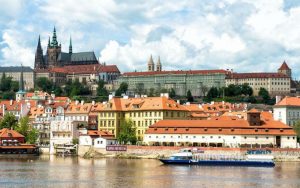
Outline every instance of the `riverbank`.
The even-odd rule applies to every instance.
[[[114,151],[116,152],[106,151],[106,149],[94,148],[90,146],[79,146],[78,151],[78,156],[86,159],[93,158],[97,159],[98,158],[115,158],[138,159],[156,159],[164,157],[168,157],[177,152],[181,149],[187,147],[175,147],[153,146],[127,146],[127,151],[123,152]],[[274,157],[275,161],[291,161],[300,162],[300,148],[295,149],[283,148],[268,148],[272,153]],[[224,148],[203,147],[199,148],[204,151],[208,155],[242,155],[246,153],[249,149],[239,148]],[[264,150],[266,149],[261,149]]]

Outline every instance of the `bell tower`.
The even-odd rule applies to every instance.
[[[149,72],[154,71],[154,64],[153,59],[151,54],[148,62],[148,70]]]
[[[48,64],[49,68],[60,66],[58,63],[57,59],[59,54],[61,53],[61,44],[58,44],[56,33],[56,31],[55,27],[54,27],[52,39],[51,43],[50,44],[50,39],[49,37],[47,52]]]

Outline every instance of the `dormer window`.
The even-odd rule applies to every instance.
[[[267,129],[265,129],[265,132],[269,132],[269,130]]]
[[[219,129],[220,133],[222,130],[220,127]]]
[[[189,128],[184,129],[187,131],[189,131]]]
[[[207,131],[207,128],[204,128],[204,131]]]
[[[234,130],[235,129],[231,128],[231,132],[234,132]]]

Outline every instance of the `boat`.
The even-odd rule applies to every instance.
[[[250,154],[246,155],[208,155],[201,151],[202,152],[194,152],[193,150],[189,149],[184,149],[168,158],[163,158],[159,159],[162,163],[166,164],[189,165],[215,166],[236,166],[259,167],[274,167],[275,165],[272,155],[254,155]]]

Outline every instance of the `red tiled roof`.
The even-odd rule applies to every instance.
[[[286,96],[286,97],[276,104],[275,105],[274,107],[285,106],[300,106],[300,98],[298,97],[292,97]]]
[[[20,137],[24,138],[24,136],[16,131],[15,130],[7,129],[9,128],[4,128],[0,130],[0,138],[6,137],[5,138],[9,137],[16,138],[20,138]]]
[[[168,71],[160,71],[142,72],[127,72],[123,73],[123,76],[145,76],[158,75],[175,74],[227,74],[228,72],[228,71],[220,69],[221,70],[188,70]]]
[[[290,70],[290,69],[285,61],[284,61],[280,68],[277,70]]]
[[[104,65],[100,67],[100,71],[103,72],[111,72],[120,73],[120,72],[117,66],[115,65]]]
[[[278,73],[230,73],[232,74],[228,74],[227,79],[237,79],[254,78],[288,78],[288,76],[284,74]]]

